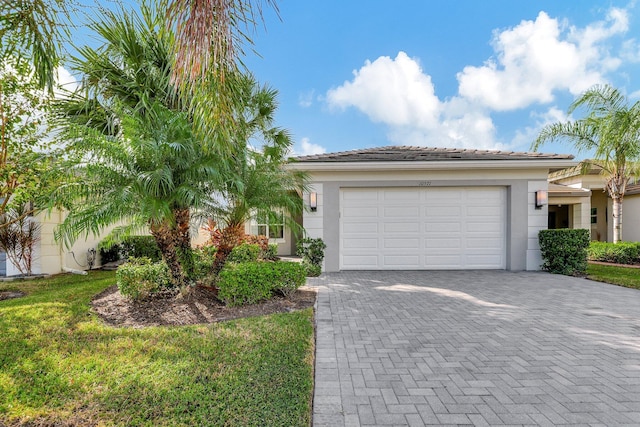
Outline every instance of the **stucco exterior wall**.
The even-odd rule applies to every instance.
[[[640,194],[635,195],[624,197],[623,204],[622,228],[623,239],[626,241],[640,242]]]

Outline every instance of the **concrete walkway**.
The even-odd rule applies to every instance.
[[[326,274],[310,281],[319,287],[315,386],[313,427],[330,426],[400,425],[603,425],[640,425],[640,291],[574,278],[535,272],[472,271],[468,272],[349,272]]]

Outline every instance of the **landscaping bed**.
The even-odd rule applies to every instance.
[[[227,306],[217,300],[213,291],[209,288],[199,286],[191,288],[188,292],[169,297],[161,294],[155,294],[143,300],[133,301],[123,296],[114,285],[94,297],[91,304],[94,312],[108,324],[114,326],[141,327],[167,325],[184,325],[210,323],[240,318],[259,316],[281,312],[288,312],[313,307],[316,299],[316,289],[306,287],[299,289],[287,298],[280,296],[275,296],[268,300],[256,304],[233,307]]]

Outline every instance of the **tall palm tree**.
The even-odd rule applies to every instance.
[[[587,108],[587,114],[584,118],[572,121],[551,124],[543,128],[532,146],[532,150],[537,150],[544,143],[558,139],[572,142],[578,152],[593,152],[593,159],[583,162],[586,171],[594,165],[600,168],[605,179],[605,187],[613,203],[613,243],[622,241],[622,206],[626,188],[632,178],[640,173],[638,162],[640,158],[640,100],[631,105],[627,98],[617,89],[609,85],[597,85],[588,90],[577,98],[570,106],[568,111],[569,115],[582,107]]]
[[[71,212],[56,233],[68,244],[84,233],[97,233],[107,226],[120,222],[130,224],[119,230],[124,233],[147,227],[155,239],[170,270],[173,283],[180,286],[186,283],[185,268],[190,256],[190,212],[200,208],[211,199],[210,183],[217,178],[219,161],[194,134],[191,114],[185,109],[171,82],[172,62],[170,57],[172,34],[166,30],[164,10],[161,5],[156,10],[143,3],[140,16],[132,11],[119,13],[104,11],[102,17],[90,26],[105,42],[100,48],[82,47],[78,58],[74,58],[74,68],[85,76],[81,89],[58,104],[60,114],[61,140],[66,141],[68,154],[73,166],[69,182],[58,189],[53,200],[67,205]]]
[[[244,75],[238,81],[238,91],[241,100],[239,109],[235,111],[234,120],[232,154],[220,165],[218,179],[214,184],[215,190],[214,201],[203,213],[207,216],[213,217],[217,223],[223,225],[221,240],[216,256],[215,271],[219,271],[224,264],[227,256],[244,235],[244,225],[256,214],[266,217],[273,216],[276,211],[284,216],[286,224],[291,227],[297,226],[292,218],[302,212],[303,206],[300,195],[305,189],[306,177],[304,173],[287,170],[283,167],[293,144],[290,134],[285,130],[274,126],[274,117],[277,106],[277,91],[265,86],[259,86],[254,77],[250,75]],[[261,144],[261,148],[254,148],[251,144]]]

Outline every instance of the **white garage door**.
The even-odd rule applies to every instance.
[[[460,188],[443,187],[439,188],[347,188],[341,190],[340,253],[340,269],[347,270],[454,269],[504,269],[506,265],[506,189],[502,187],[482,187]]]

